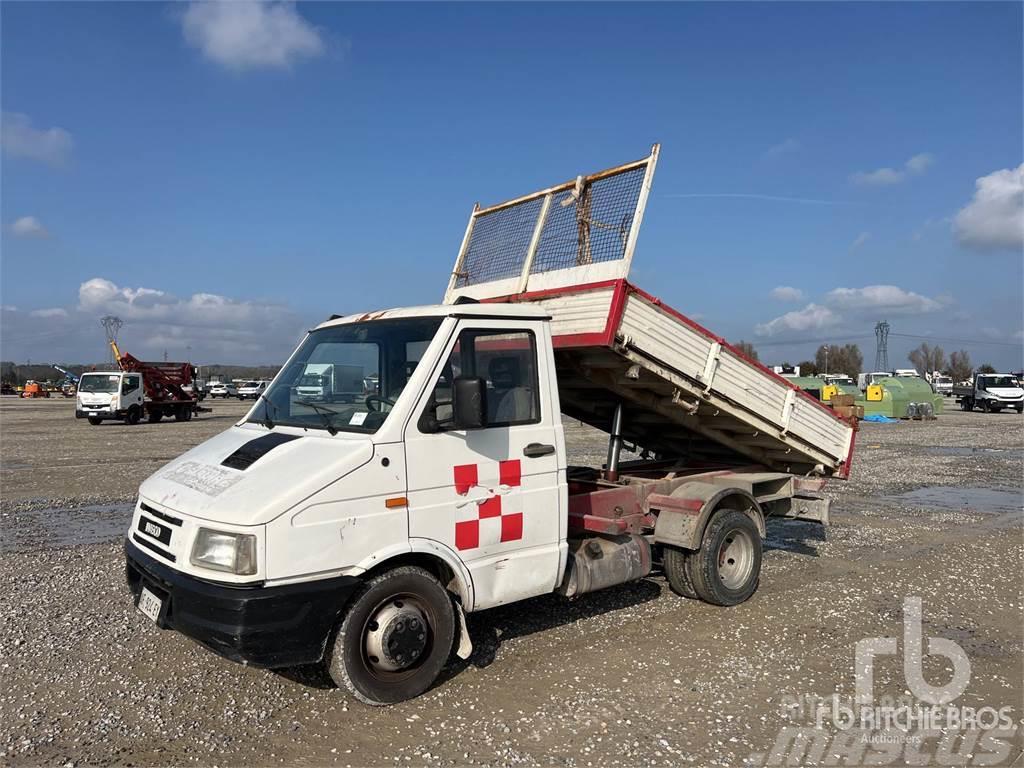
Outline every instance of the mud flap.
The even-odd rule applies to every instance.
[[[456,654],[461,660],[467,660],[472,654],[473,648],[469,633],[465,616],[461,603],[454,599],[459,625],[459,643]]]

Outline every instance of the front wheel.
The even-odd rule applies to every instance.
[[[88,421],[90,425],[97,426],[102,423],[102,419],[94,417],[88,417]]]
[[[711,517],[703,536],[700,550],[688,554],[688,573],[697,596],[706,602],[721,606],[732,606],[743,602],[750,598],[757,589],[762,558],[762,544],[759,530],[751,518],[745,513],[734,510],[719,510]]]
[[[377,706],[395,703],[416,697],[431,686],[446,662],[453,647],[455,620],[451,597],[435,577],[419,567],[402,566],[378,575],[366,584],[349,605],[327,657],[327,669],[336,685],[347,690],[364,703]]]
[[[129,425],[135,425],[139,423],[141,417],[141,413],[138,407],[133,405],[129,408],[125,417],[125,423]]]

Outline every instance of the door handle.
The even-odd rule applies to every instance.
[[[532,458],[545,456],[555,453],[555,446],[546,444],[536,443],[530,443],[524,448],[523,452],[524,456]]]

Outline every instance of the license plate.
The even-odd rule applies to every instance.
[[[145,615],[153,621],[157,622],[162,606],[162,600],[143,586],[140,593],[138,605],[138,609]]]

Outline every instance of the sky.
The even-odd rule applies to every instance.
[[[804,360],[822,343],[859,343],[871,370],[876,322],[888,320],[890,367],[903,367],[907,352],[925,339],[1002,369],[1021,368],[1024,339],[1024,71],[1021,3],[661,3],[657,4],[31,3],[0,3],[0,106],[3,112],[0,166],[0,359],[77,363],[106,359],[101,316],[121,316],[120,346],[141,358],[191,359],[197,363],[280,363],[307,329],[331,314],[440,301],[474,202],[492,203],[646,155],[656,140],[663,147],[630,275],[636,284],[730,340],[749,340],[768,364]]]

